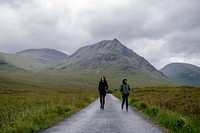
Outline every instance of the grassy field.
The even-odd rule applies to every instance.
[[[58,84],[54,86],[42,83],[29,82],[21,80],[17,80],[6,78],[1,77],[0,80],[0,133],[8,132],[13,132],[17,133],[26,132],[28,133],[38,131],[46,128],[60,121],[64,118],[81,109],[88,105],[92,102],[98,97],[98,93],[94,90],[86,88],[73,88],[69,89],[70,87],[66,85],[66,86]]]
[[[169,132],[180,133],[199,133],[200,131],[200,88],[185,86],[181,87],[151,87],[136,89],[133,90],[130,95],[129,100],[130,105],[135,107],[139,110],[143,112],[145,114],[156,123],[166,128]],[[121,98],[121,93],[117,92],[113,94],[117,96],[117,97]]]

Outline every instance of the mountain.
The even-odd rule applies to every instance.
[[[146,60],[142,57],[138,55],[130,49],[123,45],[116,39],[112,40],[105,40],[89,46],[83,47],[79,49],[62,63],[57,66],[57,69],[66,69],[71,67],[72,68],[78,68],[80,67],[89,70],[105,71],[106,69],[110,69],[117,68],[123,71],[142,71],[161,76],[164,76],[161,72],[157,70]]]
[[[0,53],[0,54],[4,59],[6,62],[10,64],[19,68],[22,68],[28,70],[39,70],[49,66],[57,63],[68,57],[69,56],[59,51],[51,49],[29,49],[27,50],[26,50],[19,52],[15,54]]]
[[[164,74],[151,65],[147,60],[140,56],[130,49],[125,46],[120,42],[116,39],[112,39],[114,40],[105,40],[97,43],[93,45],[86,46],[79,49],[65,60],[50,69],[64,71],[66,71],[75,73],[80,72],[94,72],[101,75],[113,75],[112,78],[115,77],[115,78],[130,77],[130,78],[135,80],[137,84],[147,84],[156,85],[162,82],[162,83],[166,83],[167,80]]]
[[[160,70],[161,71],[170,79],[175,82],[181,85],[187,85],[200,86],[200,67],[189,64],[183,63],[172,63],[165,66],[165,67]]]

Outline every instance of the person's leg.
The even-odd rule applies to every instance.
[[[102,97],[101,100],[101,108],[104,109],[105,100],[105,96],[104,95],[100,96]]]
[[[123,107],[125,102],[125,96],[122,96],[122,106],[121,107],[123,111]]]
[[[102,98],[102,103],[104,109],[105,101],[105,95],[103,95]]]
[[[126,109],[128,112],[128,96],[127,94],[125,98],[126,102]]]
[[[100,93],[100,104],[101,106],[100,107],[102,108],[102,95]]]

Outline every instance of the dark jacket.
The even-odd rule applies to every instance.
[[[124,97],[124,95],[129,95],[130,91],[130,87],[129,84],[122,84],[120,87],[120,91]]]
[[[106,95],[106,90],[108,89],[108,85],[107,82],[99,82],[98,90],[99,90],[100,95]]]

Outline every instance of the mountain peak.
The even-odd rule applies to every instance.
[[[115,38],[116,39],[110,40],[104,40],[97,43],[96,44],[102,43],[113,44],[118,44],[122,45],[122,44],[119,40]]]
[[[115,39],[111,40],[116,43],[120,43],[121,45],[121,43],[116,37]]]
[[[110,40],[104,40],[97,43],[97,44],[102,43],[106,44],[104,43],[109,44],[111,45],[112,44],[113,45],[117,45],[118,44],[122,45],[122,44],[119,40],[115,38],[116,39]]]

